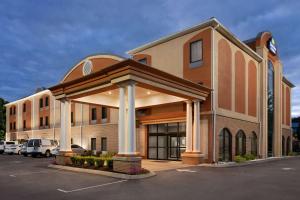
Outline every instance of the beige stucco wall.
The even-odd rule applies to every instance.
[[[151,66],[153,67],[172,74],[177,76],[183,78],[183,49],[184,43],[190,39],[194,36],[206,29],[202,29],[204,30],[199,30],[171,40],[167,42],[158,45],[142,51],[135,54],[146,54],[151,55]]]

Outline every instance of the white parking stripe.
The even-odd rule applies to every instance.
[[[49,171],[40,171],[36,172],[27,172],[16,174],[12,174],[8,176],[12,177],[23,176],[27,175],[36,174],[45,173],[49,173]]]
[[[194,173],[198,171],[195,171],[189,169],[178,169],[175,171],[182,172],[187,172]]]
[[[126,180],[119,180],[121,181],[117,181],[103,184],[92,186],[82,188],[71,190],[67,191],[69,190],[57,189],[57,190],[64,193],[69,193],[76,192],[89,189],[101,187],[110,185],[120,183],[128,181]]]

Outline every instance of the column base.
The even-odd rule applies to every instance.
[[[141,163],[142,157],[138,156],[137,154],[131,155],[119,155],[119,154],[113,157],[113,170],[116,172],[124,173],[129,174],[136,174],[140,172],[142,168],[141,165]]]
[[[72,151],[62,151],[58,153],[60,154],[55,157],[56,164],[61,165],[70,165],[72,164],[71,157],[75,155]]]
[[[204,163],[204,154],[203,154],[200,152],[185,152],[181,154],[182,159],[182,163],[184,164],[197,165],[203,163]]]

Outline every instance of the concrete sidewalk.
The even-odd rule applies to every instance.
[[[182,162],[180,161],[161,160],[151,160],[143,159],[142,162],[142,167],[151,171],[157,172],[159,171],[163,171],[182,168],[188,167],[190,167],[193,165],[182,164]]]

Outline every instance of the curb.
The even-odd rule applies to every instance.
[[[101,175],[115,178],[131,180],[141,179],[153,177],[157,174],[151,171],[148,173],[147,174],[133,175],[124,174],[112,172],[98,170],[88,169],[72,167],[68,166],[56,165],[51,164],[47,166],[50,168],[70,171],[84,173],[92,174],[97,175]]]
[[[220,168],[240,167],[245,166],[258,164],[272,162],[283,160],[285,160],[295,158],[300,158],[300,156],[289,156],[285,157],[275,157],[264,159],[259,159],[247,161],[243,163],[236,163],[234,162],[222,164],[201,164],[197,166],[203,167]]]

